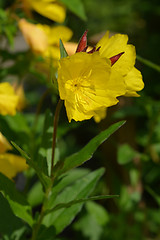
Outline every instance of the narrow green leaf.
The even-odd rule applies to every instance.
[[[31,208],[27,202],[24,196],[17,191],[13,182],[5,176],[4,175],[0,173],[0,191],[7,200],[12,210],[15,215],[16,216],[22,219],[26,222],[31,226],[33,225],[33,221],[31,213]]]
[[[43,129],[42,139],[39,151],[38,158],[38,165],[41,170],[44,174],[48,176],[50,172],[51,163],[52,145],[53,126],[53,116],[49,109],[48,111],[47,109],[45,116],[44,124]]]
[[[19,150],[18,151],[21,155],[21,156],[25,158],[26,160],[31,161],[31,159],[27,154],[27,153],[20,148],[17,144],[12,141],[11,140],[11,144],[15,147],[15,149]]]
[[[52,190],[47,206],[47,208],[52,208],[54,202],[58,194],[63,191],[66,187],[70,186],[75,183],[78,179],[80,179],[86,175],[90,173],[90,170],[83,168],[77,168],[68,172],[68,173],[61,176],[61,179],[58,179],[54,186],[53,186]]]
[[[86,198],[78,199],[71,201],[67,203],[62,203],[57,205],[53,208],[47,211],[46,210],[46,215],[52,212],[54,212],[62,208],[66,208],[70,207],[75,204],[79,203],[83,203],[89,201],[93,200],[92,201],[104,199],[106,199],[112,198],[119,197],[119,195],[100,195],[102,196],[97,196]]]
[[[136,57],[138,61],[142,62],[142,63],[151,68],[159,72],[160,72],[160,65],[156,64],[151,61],[141,57],[137,55]]]
[[[112,125],[107,129],[99,134],[95,137],[83,148],[78,152],[66,158],[62,163],[60,167],[63,168],[59,170],[58,175],[63,173],[71,169],[81,165],[92,157],[93,153],[95,152],[99,145],[100,145],[106,140],[117,130],[125,123],[125,121],[121,121]],[[58,164],[60,164],[59,162]]]
[[[36,173],[40,180],[42,184],[45,188],[47,188],[51,181],[50,178],[45,175],[44,174],[41,169],[38,165],[37,162],[33,161],[27,154],[27,153],[22,150],[17,144],[12,141],[11,144],[12,142],[12,144],[18,151],[21,155],[23,157],[26,159],[28,165],[33,168],[36,172]]]
[[[61,58],[64,58],[68,56],[68,54],[65,48],[61,39],[59,40],[60,48],[60,52]]]
[[[60,0],[67,8],[83,20],[86,21],[87,19],[84,8],[83,4],[81,0]]]
[[[102,168],[84,176],[84,177],[74,183],[73,185],[66,188],[59,194],[53,203],[52,208],[56,207],[59,204],[66,204],[72,201],[79,199],[84,199],[88,197],[94,189],[98,180],[102,176],[104,172],[104,168]],[[84,201],[79,203],[78,203],[71,206],[67,208],[62,208],[54,212],[49,213],[45,216],[43,222],[41,223],[47,227],[54,226],[56,230],[56,234],[60,233],[65,227],[69,225],[81,209],[84,203]]]
[[[160,207],[160,196],[154,191],[153,190],[153,189],[148,186],[145,186],[145,188],[154,199],[157,203]]]

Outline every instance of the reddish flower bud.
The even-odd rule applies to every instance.
[[[84,51],[84,50],[87,46],[87,34],[88,30],[86,30],[82,36],[77,47],[77,48],[76,52],[80,52]]]
[[[111,63],[111,67],[116,61],[117,63],[117,60],[125,53],[123,52],[120,53],[110,58]]]

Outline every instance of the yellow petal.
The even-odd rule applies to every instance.
[[[0,154],[5,153],[7,151],[12,149],[12,147],[8,141],[2,134],[0,131]]]
[[[110,58],[122,52],[124,52],[124,53],[112,67],[114,69],[122,74],[123,76],[127,74],[133,67],[135,63],[136,55],[135,48],[133,45],[127,44],[128,40],[128,36],[123,34],[116,34],[110,38],[109,37],[109,32],[107,32],[102,39],[98,42],[97,47],[101,47],[99,51],[101,56],[108,58]]]
[[[33,51],[40,53],[44,52],[47,49],[48,45],[48,39],[44,31],[35,24],[30,23],[25,20],[26,19],[21,19],[18,24],[19,24],[19,27],[23,34],[24,38],[29,46],[31,47]]]
[[[144,88],[144,84],[142,78],[141,72],[139,71],[134,67],[125,77],[125,82],[127,89],[125,96],[135,96],[133,97],[140,96],[135,92],[140,91]]]
[[[9,114],[10,115],[15,115],[16,113],[16,108],[18,103],[18,99],[19,99],[17,95],[15,93],[12,86],[9,83],[5,82],[4,83],[0,83],[0,114],[5,115]]]
[[[69,56],[73,55],[74,54],[75,54],[77,47],[77,43],[71,42],[68,42],[64,43],[64,46]]]
[[[17,174],[18,173],[23,171],[27,169],[28,167],[27,163],[26,165],[26,160],[23,158],[19,156],[13,155],[15,154],[11,154],[5,153],[7,154],[0,154],[0,172],[1,172],[9,178],[12,178],[16,176]]]
[[[19,98],[17,105],[17,109],[18,111],[22,111],[26,106],[27,102],[25,96],[24,89],[22,84],[18,85],[17,81],[16,83],[15,81],[12,85],[14,89],[16,94]]]
[[[29,3],[32,8],[36,11],[43,16],[44,16],[52,20],[60,23],[64,22],[66,15],[66,10],[64,6],[57,1],[52,1],[42,0],[36,1],[38,0],[28,0]]]
[[[48,25],[42,25],[38,24],[38,25],[46,34],[48,38],[48,43],[51,45],[55,45],[59,46],[59,42],[60,38],[63,42],[69,41],[71,38],[73,34],[73,32],[68,27],[62,26],[49,27]]]
[[[94,119],[96,123],[99,123],[101,120],[106,118],[107,114],[107,108],[102,108],[96,111],[95,112]]]
[[[60,58],[60,52],[59,47],[55,46],[51,46],[47,48],[47,49],[42,55],[44,58],[47,65],[50,66],[52,64],[53,67],[56,68],[58,67],[58,61]],[[49,69],[48,70],[49,72]]]

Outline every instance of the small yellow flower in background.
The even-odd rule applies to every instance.
[[[70,40],[72,36],[73,33],[72,32],[68,27],[62,26],[55,26],[51,27],[47,25],[45,25],[37,24],[37,28],[38,27],[44,31],[47,37],[48,41],[48,48],[44,49],[46,50],[42,53],[45,58],[52,58],[54,60],[59,60],[60,58],[59,40],[61,39],[64,43]]]
[[[5,153],[7,151],[12,149],[12,147],[8,141],[2,134],[0,131],[0,154]]]
[[[72,32],[68,27],[62,26],[55,26],[51,27],[47,25],[37,24],[33,24],[28,22],[24,19],[19,20],[19,26],[26,41],[33,51],[42,55],[48,62],[50,58],[51,58],[56,61],[60,59],[59,40],[60,39],[61,39],[65,42],[69,41],[71,38],[73,33]],[[54,62],[55,65],[57,65],[57,61],[56,63]]]
[[[32,9],[43,16],[48,18],[54,21],[59,23],[63,23],[65,19],[66,15],[66,10],[64,6],[58,1],[54,0],[23,0],[27,11],[30,9]]]
[[[27,43],[31,48],[34,52],[39,53],[43,52],[47,49],[48,45],[48,39],[45,33],[42,29],[37,27],[37,25],[30,23],[24,19],[20,19],[18,25],[19,23],[19,27]]]
[[[22,84],[18,84],[17,82],[14,82],[12,85],[14,89],[17,96],[19,97],[17,105],[17,109],[18,111],[22,111],[26,106],[27,105],[27,101],[25,97],[24,89]]]
[[[19,156],[17,156],[13,154],[7,153],[3,153],[5,154],[0,154],[0,172],[7,176],[7,177],[11,179],[13,178],[19,173],[23,171],[28,169],[28,165],[26,164],[26,160],[23,158]]]
[[[58,76],[58,83],[60,98],[64,101],[69,122],[73,119],[76,121],[80,121],[94,117],[95,121],[98,122],[106,116],[106,108],[114,105],[118,102],[117,97],[120,96],[140,96],[135,92],[142,90],[144,86],[142,79],[141,73],[134,67],[136,55],[134,46],[127,44],[128,40],[128,35],[117,34],[109,39],[109,32],[107,32],[103,38],[99,42],[91,51],[87,52],[87,30],[83,35],[79,43],[75,54],[61,59],[59,63]]]
[[[16,110],[19,98],[15,93],[13,87],[7,82],[2,82],[4,83],[0,83],[0,114],[5,115],[9,114],[10,115],[14,115],[16,114]]]
[[[12,179],[14,177],[18,174],[17,173],[21,172],[27,169],[28,167],[27,163],[26,165],[26,160],[23,158],[14,154],[8,153],[6,153],[7,151],[12,149],[12,147],[7,140],[2,134],[0,131],[0,172],[7,176],[7,177]]]

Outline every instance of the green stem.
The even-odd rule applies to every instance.
[[[45,99],[49,93],[50,89],[47,89],[43,94],[41,97],[37,106],[36,113],[34,121],[33,128],[34,130],[37,126],[38,118],[40,114],[43,103]]]
[[[54,120],[53,127],[53,134],[52,149],[52,153],[51,168],[51,178],[53,178],[53,174],[54,162],[55,155],[56,139],[57,129],[58,125],[59,115],[62,104],[62,100],[60,98],[56,108]]]
[[[49,187],[48,188],[45,193],[44,199],[40,214],[38,220],[33,229],[31,240],[36,240],[37,238],[38,233],[42,222],[45,215],[45,210],[46,212],[45,208],[47,200],[48,202],[48,197],[51,191],[53,185],[53,181],[52,180],[52,185]]]
[[[31,240],[36,240],[37,238],[38,233],[42,222],[45,215],[46,210],[45,208],[47,201],[48,203],[48,198],[52,189],[52,188],[54,181],[53,174],[54,162],[55,150],[56,142],[56,138],[58,123],[59,115],[62,104],[62,100],[60,99],[58,103],[56,108],[54,120],[53,127],[53,135],[52,150],[51,173],[51,184],[46,190],[43,203],[40,214],[38,220],[33,229]]]
[[[33,232],[31,240],[36,240],[39,229],[43,219],[44,215],[44,211],[43,208],[44,209],[42,205],[42,209],[38,220],[37,225],[36,223],[34,230],[33,228]]]
[[[152,62],[137,55],[137,60],[150,67],[151,68],[152,68],[157,71],[160,72],[160,66]]]

